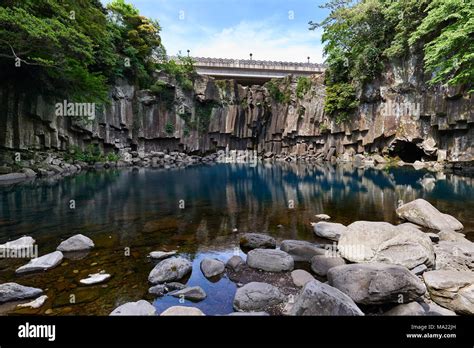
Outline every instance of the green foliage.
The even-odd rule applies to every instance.
[[[150,57],[164,53],[159,35],[160,28],[158,23],[141,16],[133,6],[125,4],[123,0],[112,1],[105,9],[99,0],[3,0],[0,6],[0,69],[3,81],[8,82],[17,88],[57,99],[67,98],[79,102],[106,102],[109,87],[117,78],[124,77],[142,87],[151,81],[151,75],[155,69],[155,64]]]
[[[102,153],[97,145],[93,144],[89,144],[84,150],[77,146],[70,146],[64,155],[65,160],[72,163],[76,161],[87,162],[85,163],[91,164],[108,161],[109,162],[115,162],[121,159],[116,153],[111,152],[106,155]]]
[[[158,65],[159,69],[165,72],[169,75],[176,78],[176,80],[181,87],[185,90],[189,91],[193,89],[193,82],[197,75],[194,64],[195,64],[194,60],[190,57],[186,57],[178,56],[178,62],[172,59],[170,60],[166,60]]]
[[[165,126],[165,132],[170,135],[174,133],[174,125],[172,123],[168,122]]]
[[[291,98],[291,92],[288,85],[286,80],[279,80],[273,79],[265,84],[265,86],[269,92],[270,95],[273,100],[279,103],[287,104],[290,102]]]
[[[335,117],[337,125],[349,119],[351,114],[357,107],[358,103],[355,97],[355,88],[351,84],[345,83],[338,83],[331,85],[327,86],[326,92],[325,107],[325,112],[330,115]]]
[[[151,92],[155,94],[157,96],[160,103],[163,103],[168,110],[172,109],[175,99],[175,91],[173,87],[168,85],[165,81],[157,80],[150,88]]]
[[[431,84],[445,83],[449,85],[469,84],[472,92],[474,89],[473,85],[474,77],[474,2],[463,0],[434,0],[429,3],[426,9],[427,14],[415,31],[410,35],[409,42],[411,46],[419,42],[424,42],[424,58],[425,70],[432,74]]]
[[[206,132],[209,130],[209,126],[212,114],[212,111],[215,106],[215,104],[211,102],[207,102],[205,103],[198,103],[196,106],[196,126],[199,132]]]
[[[306,93],[310,90],[311,86],[311,82],[310,78],[306,77],[299,77],[297,81],[296,94],[299,99],[302,99]]]

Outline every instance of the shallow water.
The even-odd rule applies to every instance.
[[[314,214],[325,212],[332,217],[331,221],[346,224],[359,220],[399,222],[395,212],[398,200],[406,202],[420,197],[426,199],[442,211],[455,216],[464,224],[468,238],[474,240],[474,190],[473,179],[448,174],[444,175],[415,170],[411,168],[371,169],[358,169],[350,165],[334,166],[323,164],[282,164],[260,164],[255,167],[242,164],[203,165],[173,170],[141,169],[110,170],[84,173],[59,180],[52,178],[0,188],[0,244],[27,234],[36,239],[40,255],[53,251],[61,241],[77,233],[85,234],[94,240],[96,247],[86,256],[78,260],[65,259],[61,265],[46,272],[18,276],[13,273],[16,268],[26,263],[24,259],[0,259],[0,283],[12,281],[45,289],[49,299],[43,307],[36,310],[27,309],[15,310],[14,314],[31,313],[61,315],[75,314],[106,315],[123,302],[145,299],[152,301],[160,312],[172,305],[189,305],[201,308],[207,314],[224,314],[232,312],[232,300],[237,286],[226,277],[213,282],[203,277],[199,267],[200,260],[208,255],[225,261],[238,250],[238,232],[266,232],[279,240],[298,239],[328,243],[314,237],[309,222],[314,221]],[[187,284],[202,286],[208,296],[203,302],[179,304],[179,299],[169,296],[155,299],[147,294],[149,286],[147,278],[154,264],[146,255],[153,250],[176,250],[193,260],[193,272]],[[79,280],[102,269],[113,275],[105,285],[81,286]],[[0,312],[8,310],[8,305],[1,305]],[[71,294],[75,301],[71,304]]]

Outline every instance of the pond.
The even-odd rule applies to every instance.
[[[420,197],[426,199],[443,212],[453,215],[464,224],[468,239],[474,240],[474,187],[472,178],[401,167],[384,169],[358,168],[351,165],[262,163],[255,166],[240,164],[199,165],[175,170],[153,169],[128,169],[85,172],[72,177],[43,179],[0,188],[0,244],[27,234],[36,240],[41,255],[54,251],[61,241],[79,232],[94,240],[96,247],[80,259],[64,259],[60,266],[45,272],[15,275],[15,269],[26,263],[25,259],[0,259],[0,283],[12,281],[44,289],[49,298],[40,309],[16,309],[10,304],[0,305],[0,312],[12,314],[89,315],[107,315],[121,303],[143,299],[151,301],[160,312],[172,305],[186,305],[198,307],[206,314],[226,314],[232,312],[232,302],[237,286],[224,275],[220,280],[209,281],[202,275],[199,265],[202,258],[210,256],[226,261],[235,253],[244,254],[238,249],[240,232],[263,232],[274,236],[277,240],[296,239],[325,243],[331,242],[314,237],[310,224],[318,213],[330,214],[332,222],[349,224],[357,220],[386,221],[399,224],[395,211],[399,199],[407,202]],[[202,286],[208,296],[203,302],[193,303],[169,296],[158,298],[148,295],[148,275],[155,263],[146,256],[154,250],[176,251],[193,261],[193,271],[186,284]],[[78,281],[101,270],[113,275],[105,284],[82,286]]]

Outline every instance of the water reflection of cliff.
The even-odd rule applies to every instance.
[[[350,165],[333,166],[326,164],[308,164],[283,163],[274,165],[264,164],[254,167],[233,164],[192,167],[170,171],[147,169],[87,173],[53,182],[39,180],[11,188],[0,188],[0,240],[26,233],[39,236],[63,236],[75,233],[114,234],[119,245],[157,243],[163,239],[194,249],[198,246],[224,244],[236,239],[235,228],[240,232],[253,231],[267,231],[278,237],[312,239],[312,234],[308,222],[312,221],[315,213],[324,212],[332,216],[334,221],[348,223],[363,219],[396,222],[395,210],[398,200],[408,201],[421,197],[429,200],[441,210],[454,215],[464,223],[467,230],[472,230],[474,219],[469,215],[473,210],[473,179],[402,168],[386,169],[359,169]],[[70,200],[75,200],[76,209],[70,209]]]

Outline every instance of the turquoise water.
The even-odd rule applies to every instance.
[[[0,260],[0,282],[12,281],[45,289],[50,298],[45,306],[37,310],[17,310],[16,313],[44,313],[50,308],[52,315],[81,314],[108,314],[117,306],[127,301],[136,301],[143,298],[153,301],[159,312],[171,305],[180,304],[178,299],[168,296],[156,299],[147,295],[147,276],[155,264],[145,256],[152,250],[177,250],[194,261],[194,268],[187,284],[203,286],[209,297],[198,304],[184,303],[201,308],[206,314],[224,314],[232,312],[232,300],[237,286],[225,276],[214,283],[204,278],[199,270],[199,262],[204,257],[209,256],[227,260],[238,246],[238,233],[243,232],[265,232],[279,239],[299,239],[322,242],[314,237],[309,223],[314,220],[314,214],[325,212],[332,217],[332,221],[347,224],[357,220],[382,220],[398,224],[395,209],[399,200],[406,202],[421,197],[426,199],[442,211],[458,218],[464,225],[468,238],[473,239],[474,225],[474,192],[473,179],[448,174],[444,175],[406,168],[379,169],[360,169],[350,166],[281,163],[277,164],[260,164],[256,166],[227,164],[205,165],[173,170],[139,169],[108,170],[84,173],[58,180],[46,179],[0,188],[0,243],[25,235],[33,236],[38,243],[40,255],[53,251],[61,240],[80,232],[95,240],[96,246],[87,256],[79,260],[64,260],[61,266],[43,273],[17,276],[13,270],[27,261],[15,259]],[[89,274],[102,269],[113,275],[105,286],[83,287],[77,282]],[[72,292],[78,299],[74,305],[67,301]],[[124,248],[130,248],[130,255],[125,255]]]

